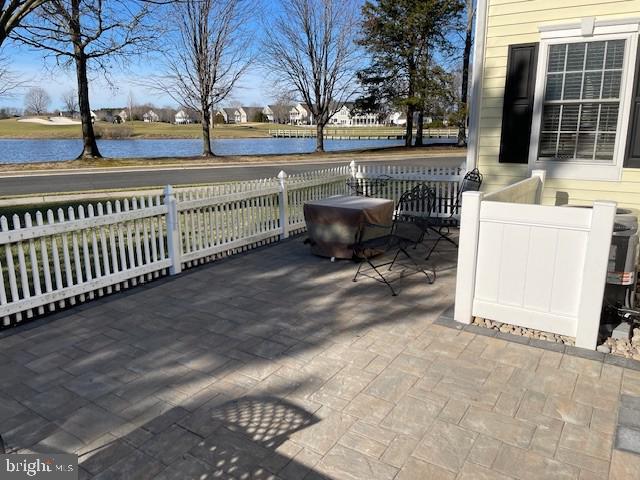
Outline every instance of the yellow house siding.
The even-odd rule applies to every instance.
[[[500,140],[504,89],[509,45],[540,41],[539,24],[561,24],[579,21],[582,17],[595,16],[598,20],[631,17],[640,17],[640,0],[562,0],[488,0],[487,36],[485,42],[485,55],[478,135],[478,166],[485,176],[484,191],[491,191],[524,178],[528,175],[528,166],[519,164],[498,164]],[[547,179],[543,201],[548,205],[567,198],[571,204],[587,204],[600,199],[617,201],[621,206],[640,210],[640,169],[624,169],[621,182]]]

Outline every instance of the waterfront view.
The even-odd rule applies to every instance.
[[[0,163],[29,163],[72,160],[82,151],[82,140],[75,139],[0,139]],[[186,157],[197,156],[202,153],[202,141],[198,139],[127,139],[125,140],[98,140],[98,145],[104,156],[111,158],[171,157]],[[312,138],[293,138],[287,139],[265,138],[249,138],[245,139],[215,139],[211,142],[215,155],[245,155],[292,154],[313,152],[316,140]],[[327,151],[334,151],[360,149],[370,149],[403,145],[404,140],[326,140],[325,145]]]

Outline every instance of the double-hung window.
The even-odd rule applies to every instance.
[[[632,34],[580,36],[572,36],[564,34],[541,42],[541,51],[536,82],[536,93],[530,154],[530,168],[546,168],[551,176],[566,178],[618,180],[621,174],[629,112],[633,70],[637,39]]]

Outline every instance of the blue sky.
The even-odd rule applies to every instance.
[[[97,74],[90,77],[90,99],[92,109],[125,107],[129,93],[131,91],[137,104],[150,103],[160,107],[177,107],[176,103],[170,98],[142,86],[139,81],[161,71],[160,61],[156,58],[138,58],[127,65],[126,70],[116,66],[112,70],[111,76],[116,89],[111,88],[107,82]],[[0,54],[10,59],[12,69],[23,76],[30,84],[44,87],[52,99],[51,109],[63,108],[62,95],[75,87],[75,70],[66,70],[56,66],[53,60],[48,61],[43,58],[43,52],[24,46],[19,46],[11,42],[6,42]],[[272,83],[257,66],[248,70],[230,97],[226,100],[225,104],[263,105],[273,100],[274,92]],[[259,37],[262,19],[268,18],[277,13],[279,4],[270,0],[252,0],[256,15],[251,17],[248,27],[254,38]],[[11,98],[0,98],[0,107],[7,106],[20,108],[24,105],[23,92]],[[461,41],[456,37],[454,43]],[[356,0],[358,4],[363,0]]]
[[[90,102],[93,109],[109,107],[125,107],[130,91],[138,104],[150,103],[162,107],[168,106],[177,107],[176,102],[169,97],[140,85],[140,81],[155,73],[162,72],[161,55],[142,57],[134,59],[123,68],[119,66],[113,66],[110,73],[115,89],[99,75],[90,73]],[[8,41],[3,47],[0,55],[10,60],[12,70],[20,75],[31,85],[44,87],[52,99],[51,110],[63,107],[62,95],[75,87],[75,69],[66,69],[56,66],[55,60],[43,58],[47,52]],[[271,86],[255,66],[248,70],[236,87],[232,95],[227,101],[232,104],[240,103],[244,105],[262,105],[272,100]],[[249,0],[254,10],[258,10],[263,18],[273,12],[278,3],[267,0]],[[10,98],[0,98],[0,106],[23,107],[24,90]],[[254,33],[253,37],[257,39],[261,21],[254,19],[247,27]],[[160,8],[156,13],[159,21],[173,13]],[[169,31],[163,34],[168,36],[173,34]]]
[[[99,75],[94,75],[90,80],[90,102],[93,109],[109,107],[125,107],[130,91],[138,104],[151,103],[160,107],[169,106],[173,107],[177,106],[174,100],[142,86],[134,80],[162,71],[159,58],[141,58],[128,65],[126,72],[117,67],[112,70],[112,77],[117,88],[113,91]],[[41,86],[47,90],[52,99],[51,109],[63,108],[62,95],[75,87],[75,71],[62,69],[55,66],[55,61],[43,61],[43,52],[10,42],[7,42],[0,53],[12,61],[12,69],[23,76],[33,85]],[[249,106],[269,104],[275,95],[272,81],[265,78],[264,73],[256,66],[247,71],[230,96],[224,104],[240,104]],[[253,39],[259,41],[263,21],[278,13],[282,3],[270,0],[248,0],[253,15],[249,15],[247,27]],[[12,98],[0,98],[0,107],[7,106],[20,108],[24,105],[24,91]],[[161,18],[169,12],[159,12]],[[359,4],[364,0],[356,0]]]
[[[115,107],[125,106],[130,90],[137,103],[151,103],[160,107],[175,106],[175,102],[170,99],[136,84],[134,80],[140,76],[152,74],[158,64],[157,60],[145,58],[129,64],[128,71],[122,71],[120,67],[115,67],[112,73],[116,86],[115,91],[98,75],[93,75],[90,85],[90,99],[92,108]],[[75,72],[57,67],[53,61],[44,61],[42,53],[10,43],[3,48],[3,55],[11,60],[11,69],[23,76],[31,84],[43,87],[52,98],[51,109],[62,108],[62,95],[75,87]],[[246,74],[229,100],[230,103],[240,103],[244,105],[264,104],[270,100],[270,85],[255,67]],[[12,98],[0,98],[0,105],[21,108],[23,104],[23,95],[19,93]]]

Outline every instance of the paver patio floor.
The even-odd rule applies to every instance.
[[[169,478],[336,479],[640,479],[640,457],[612,448],[621,394],[640,396],[640,372],[432,324],[452,302],[455,279],[455,254],[437,256],[438,281],[430,286],[418,275],[404,279],[399,297],[391,297],[385,287],[367,279],[351,283],[355,264],[312,257],[299,238],[243,254],[70,309],[46,321],[21,327],[0,337],[0,430],[11,451],[77,452],[83,478],[165,479]]]

